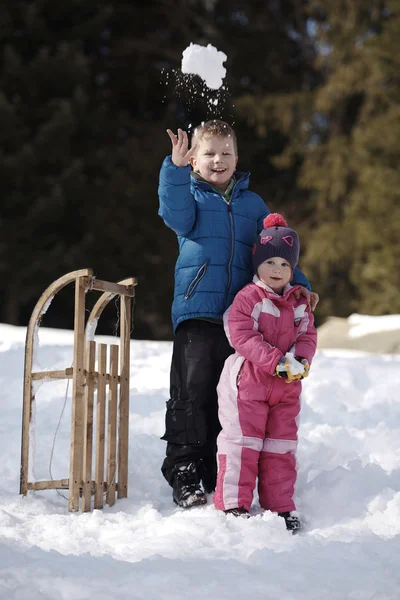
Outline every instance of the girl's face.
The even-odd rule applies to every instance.
[[[200,174],[202,178],[221,191],[225,191],[235,170],[238,159],[232,138],[228,137],[215,136],[208,138],[202,138],[198,141],[195,149],[195,153],[190,159],[191,164],[194,171]]]
[[[258,268],[257,272],[260,279],[274,291],[280,294],[284,288],[292,279],[292,269],[287,260],[279,257],[272,257],[263,262]]]

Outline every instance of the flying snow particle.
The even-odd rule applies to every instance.
[[[181,68],[182,73],[199,75],[205,82],[208,88],[213,89],[218,89],[222,86],[222,81],[226,74],[226,68],[221,65],[227,60],[227,55],[210,44],[209,43],[206,47],[191,43],[183,52]]]

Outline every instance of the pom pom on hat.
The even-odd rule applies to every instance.
[[[288,226],[286,221],[282,215],[278,213],[271,213],[264,219],[263,224],[264,229],[275,226],[286,227]]]

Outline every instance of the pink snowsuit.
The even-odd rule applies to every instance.
[[[227,359],[218,385],[219,418],[222,428],[218,438],[218,473],[214,502],[217,509],[225,510],[238,507],[250,508],[257,477],[260,506],[275,512],[295,511],[295,506],[292,498],[296,479],[297,418],[300,410],[301,382],[297,381],[289,384],[275,374],[275,368],[282,356],[290,352],[311,362],[316,350],[317,334],[313,324],[314,319],[303,295],[297,301],[293,292],[300,287],[287,285],[282,296],[275,293],[254,275],[253,282],[244,287],[236,296],[234,302],[224,315],[225,330],[229,340],[236,352]]]

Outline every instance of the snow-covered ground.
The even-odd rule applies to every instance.
[[[173,506],[170,490],[159,472],[164,452],[163,432],[164,408],[167,397],[171,343],[132,341],[131,376],[129,499],[120,500],[111,508],[84,514],[68,513],[66,499],[52,491],[29,493],[28,497],[19,497],[20,442],[25,329],[0,324],[0,445],[2,452],[0,467],[0,598],[7,600],[123,600],[232,599],[270,600],[397,600],[400,596],[400,355],[374,355],[342,350],[320,350],[304,387],[298,458],[299,474],[296,496],[298,508],[307,524],[304,533],[294,537],[285,530],[283,520],[270,513],[261,514],[255,499],[252,519],[243,521],[216,511],[211,500],[203,507],[186,511]],[[43,384],[37,392],[35,478],[49,479],[49,462],[56,430],[61,417],[51,467],[54,480],[69,477],[70,392],[64,380]],[[64,369],[72,363],[72,333],[41,328],[38,359],[42,368]]]

